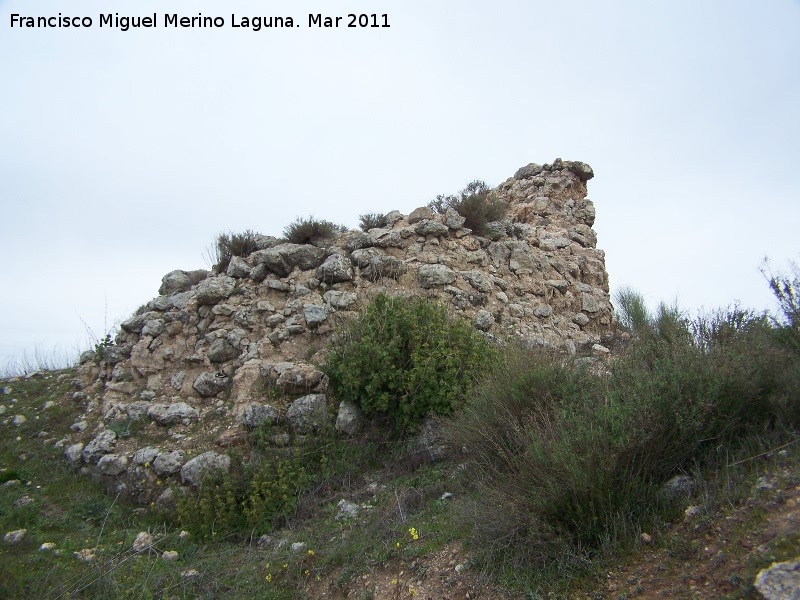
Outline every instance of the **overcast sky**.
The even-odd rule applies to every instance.
[[[84,323],[98,335],[156,295],[162,276],[173,269],[207,268],[203,255],[219,232],[249,229],[276,236],[297,216],[313,215],[355,227],[362,212],[411,211],[441,193],[454,193],[476,177],[496,186],[528,162],[550,162],[557,157],[588,162],[595,170],[588,191],[597,208],[598,246],[605,250],[612,291],[626,284],[643,292],[651,303],[675,300],[691,312],[739,302],[762,310],[773,306],[758,266],[766,254],[778,269],[800,258],[800,8],[799,0],[539,1],[408,0],[180,1],[0,0],[0,251],[6,262],[0,305],[0,365],[22,354],[89,346]],[[11,28],[11,15],[56,16],[92,17],[92,28]],[[258,30],[231,27],[232,16],[291,16],[299,28]],[[136,16],[158,15],[158,28],[122,30],[99,26],[100,13]],[[165,29],[163,14],[223,16],[223,28]],[[388,14],[389,28],[347,29],[348,13]],[[345,17],[337,29],[309,28],[308,13]]]

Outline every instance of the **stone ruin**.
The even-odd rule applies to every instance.
[[[596,248],[595,207],[585,196],[593,171],[586,163],[557,160],[548,165],[528,164],[493,191],[509,207],[504,221],[490,223],[488,236],[480,237],[464,227],[464,218],[451,208],[441,215],[424,206],[404,215],[396,210],[388,214],[386,228],[346,232],[324,243],[292,244],[265,235],[257,238],[258,250],[246,257],[233,257],[225,273],[173,271],[164,277],[158,295],[123,323],[113,345],[83,356],[73,396],[81,411],[64,446],[66,457],[90,475],[116,477],[117,485],[142,502],[170,503],[169,481],[185,485],[196,484],[208,470],[228,467],[225,448],[246,442],[252,428],[264,422],[281,424],[286,433],[276,433],[269,442],[279,445],[295,443],[305,434],[331,421],[344,435],[358,430],[360,411],[327,395],[327,380],[321,369],[328,337],[378,294],[422,296],[446,305],[451,313],[469,320],[490,339],[518,339],[529,346],[553,347],[571,354],[594,345],[610,330],[613,316],[603,251]],[[120,435],[120,427],[133,424],[136,435]]]

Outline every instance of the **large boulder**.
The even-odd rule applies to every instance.
[[[147,412],[148,416],[155,421],[162,425],[170,425],[178,423],[188,424],[189,422],[199,420],[199,415],[198,411],[189,405],[183,402],[179,402],[171,404],[157,404],[151,405]]]
[[[335,283],[353,280],[353,272],[351,267],[346,258],[338,254],[333,254],[327,258],[323,264],[317,269],[316,278],[321,281],[327,283]]]
[[[431,219],[434,217],[434,213],[432,209],[427,206],[417,208],[412,211],[408,217],[408,221],[410,224],[414,224],[426,219]]]
[[[273,378],[276,376],[275,383],[277,387],[289,393],[297,393],[308,392],[317,386],[321,381],[323,377],[323,373],[318,369],[312,365],[301,362],[297,363],[285,362],[272,366],[273,372],[267,374]]]
[[[308,326],[312,329],[317,327],[326,321],[328,317],[328,311],[327,307],[323,305],[310,304],[305,306],[303,310],[304,318]]]
[[[250,403],[240,409],[238,420],[244,426],[250,428],[254,428],[264,423],[271,424],[278,420],[279,414],[277,410],[271,406],[266,404]]]
[[[491,293],[494,289],[494,284],[488,275],[476,270],[466,271],[461,272],[462,277],[469,282],[472,287],[481,292],[486,293]]]
[[[157,456],[152,463],[153,470],[160,476],[167,476],[177,473],[182,467],[184,463],[185,453],[181,450],[172,450],[174,451],[163,452],[157,455]]]
[[[117,436],[115,432],[111,430],[105,430],[100,433],[85,446],[81,454],[83,461],[88,464],[95,463],[104,455],[112,452],[116,443]]]
[[[406,272],[407,267],[405,262],[392,256],[376,256],[371,259],[367,265],[362,271],[363,276],[371,281],[376,281],[382,277],[397,279]]]
[[[180,292],[185,292],[198,283],[208,277],[209,272],[205,270],[186,271],[180,270],[175,270],[165,275],[162,279],[162,283],[159,289],[159,295],[168,296]]]
[[[231,277],[223,276],[206,279],[196,286],[195,290],[197,305],[213,305],[231,296],[236,286],[236,280]]]
[[[770,567],[759,572],[755,581],[755,587],[763,596],[767,600],[800,600],[800,558],[794,560],[778,563],[773,563]]]
[[[226,362],[238,357],[241,352],[225,338],[218,338],[212,342],[207,354],[210,361],[216,363]]]
[[[346,309],[357,302],[357,297],[356,293],[333,290],[328,290],[323,296],[323,300],[333,308],[338,309]]]
[[[326,254],[327,250],[306,244],[294,244],[286,243],[252,253],[250,257],[254,265],[264,264],[268,269],[282,277],[286,277],[297,267],[304,271],[314,269],[320,266]]]
[[[434,220],[423,219],[415,226],[414,230],[417,235],[426,236],[431,235],[439,237],[448,235],[449,229],[446,225]]]
[[[430,288],[452,284],[456,278],[456,274],[453,270],[446,266],[441,264],[433,264],[429,265],[423,265],[419,267],[418,274],[418,280],[420,285],[424,288]]]
[[[230,467],[230,458],[226,455],[217,453],[212,451],[208,451],[192,459],[184,464],[180,471],[181,482],[196,486],[200,484],[206,476],[215,472],[224,471],[228,471]]]
[[[230,378],[219,373],[212,373],[206,372],[198,376],[195,380],[192,387],[201,397],[209,397],[214,396],[226,389],[230,381]]]
[[[227,268],[226,273],[227,276],[239,279],[250,277],[250,272],[252,268],[247,262],[247,261],[240,257],[232,257]]]
[[[101,474],[111,476],[116,476],[126,471],[127,469],[128,460],[126,456],[118,454],[107,454],[100,458],[97,463],[98,470]]]
[[[305,434],[317,429],[324,427],[328,422],[328,418],[326,402],[326,398],[324,394],[312,394],[300,398],[291,403],[287,411],[287,419],[293,431],[300,434]]]

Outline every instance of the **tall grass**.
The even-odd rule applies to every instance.
[[[81,352],[79,348],[73,350],[57,347],[48,352],[37,346],[30,355],[26,350],[20,357],[8,358],[0,368],[0,378],[8,378],[20,376],[35,372],[62,370],[76,365]]]
[[[749,447],[765,436],[777,436],[800,425],[800,357],[778,342],[782,331],[764,315],[735,308],[690,320],[676,307],[662,306],[651,316],[634,292],[626,292],[620,321],[633,328],[634,340],[624,353],[606,365],[600,376],[557,355],[511,350],[502,368],[488,377],[449,428],[453,444],[467,449],[476,473],[476,493],[465,518],[477,548],[489,564],[518,568],[549,567],[566,574],[587,564],[596,556],[630,543],[644,528],[675,515],[680,506],[662,490],[665,483],[675,475],[704,469],[716,449]]]

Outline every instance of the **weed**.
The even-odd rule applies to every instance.
[[[208,259],[212,264],[216,272],[221,273],[226,271],[232,258],[236,256],[244,258],[255,252],[258,248],[256,241],[260,234],[249,230],[239,233],[219,233],[211,249],[207,250]]]
[[[304,218],[299,217],[283,229],[283,235],[289,243],[302,244],[309,244],[320,243],[333,238],[337,235],[345,232],[348,229],[342,225],[338,225],[326,220],[319,220],[312,216]]]
[[[488,223],[502,219],[507,210],[507,205],[495,196],[491,189],[482,181],[476,180],[469,183],[457,196],[451,195],[439,195],[433,201],[429,203],[429,207],[437,212],[444,213],[448,208],[452,208],[466,219],[465,226],[479,235],[485,235],[488,231]]]
[[[368,213],[359,216],[360,229],[365,232],[366,232],[374,228],[385,228],[388,224],[388,220],[385,214],[375,213]]]

